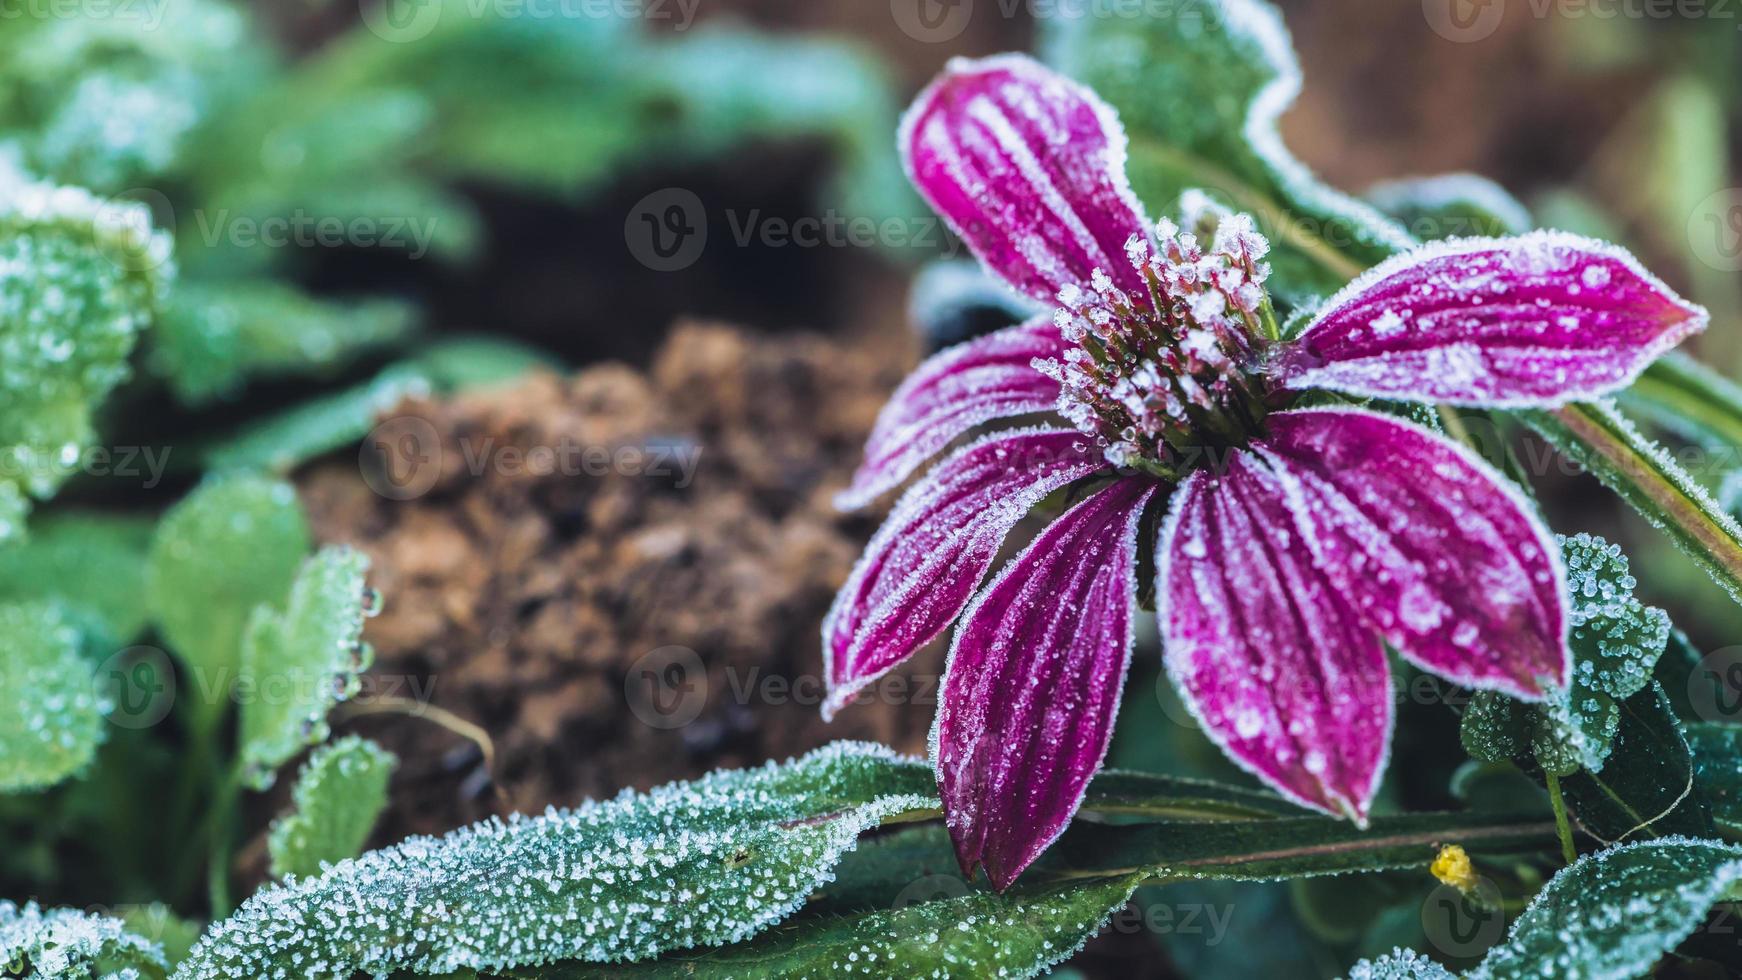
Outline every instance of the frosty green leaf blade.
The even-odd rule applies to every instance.
[[[105,735],[105,705],[97,693],[92,667],[80,653],[80,632],[61,608],[46,602],[0,603],[0,642],[4,643],[5,655],[0,657],[0,793],[45,788],[85,769]]]
[[[1612,400],[1574,404],[1559,409],[1522,411],[1517,413],[1547,441],[1598,478],[1661,531],[1735,599],[1742,602],[1742,527],[1719,507],[1709,494],[1660,447],[1620,414]]]
[[[1648,422],[1714,452],[1734,452],[1742,448],[1742,387],[1683,354],[1673,352],[1653,363],[1628,389],[1616,396],[1623,407]],[[1732,457],[1728,462],[1733,466],[1737,461]]]
[[[1020,886],[1002,895],[979,891],[838,918],[810,918],[776,928],[751,941],[721,949],[674,955],[647,963],[609,966],[563,964],[534,973],[517,971],[504,975],[527,980],[576,980],[612,977],[689,977],[725,980],[749,976],[992,977],[1033,977],[1073,954],[1132,896],[1139,875],[1031,887]]]
[[[1522,234],[1534,226],[1530,215],[1516,198],[1492,181],[1476,175],[1461,173],[1386,182],[1368,189],[1366,200],[1394,219],[1417,240],[1430,241],[1454,237],[1495,237]]]
[[[412,308],[401,301],[384,299],[345,303],[317,299],[285,284],[265,279],[215,283],[184,283],[174,292],[155,332],[148,365],[154,373],[166,379],[181,402],[195,406],[236,393],[248,379],[333,372],[367,350],[404,340],[416,325]]]
[[[1644,974],[1658,959],[1694,931],[1713,904],[1723,898],[1742,877],[1742,847],[1677,836],[1616,848],[1585,857],[1555,876],[1516,920],[1505,942],[1494,948],[1469,976],[1474,980],[1505,980],[1529,977],[1629,977]]]
[[[310,533],[291,485],[249,474],[211,476],[164,516],[154,537],[147,569],[147,594],[158,628],[173,649],[194,672],[199,689],[224,699],[239,667],[244,626],[258,604],[282,602],[310,545]],[[212,714],[221,706],[202,702],[205,711]]]
[[[1301,89],[1301,72],[1280,14],[1264,0],[1213,0],[1204,3],[1170,4],[1141,18],[1094,16],[1048,18],[1042,47],[1053,66],[1091,87],[1117,110],[1130,138],[1129,174],[1136,193],[1152,209],[1169,209],[1184,191],[1200,188],[1235,209],[1251,214],[1272,240],[1273,285],[1293,300],[1331,293],[1370,266],[1413,244],[1406,233],[1376,210],[1319,182],[1284,146],[1276,123]]]
[[[175,974],[178,980],[216,980],[229,977],[283,978],[405,971],[424,973],[535,966],[567,959],[614,962],[644,959],[672,950],[742,941],[789,915],[823,881],[862,831],[906,812],[934,812],[937,802],[930,768],[877,746],[839,742],[787,764],[710,776],[567,811],[482,824],[439,838],[418,838],[342,863],[323,876],[263,890],[209,932]]]
[[[1214,819],[1300,816],[1299,806],[1270,793],[1198,779],[1122,770],[1105,770],[1094,778],[1082,807],[1086,811],[1104,814],[1138,814],[1157,819]]]
[[[361,552],[345,546],[328,546],[302,563],[282,612],[267,604],[256,607],[243,634],[239,676],[240,726],[240,761],[243,781],[255,789],[265,789],[273,783],[275,770],[308,746],[324,741],[329,731],[325,717],[332,707],[357,692],[360,673],[368,667],[373,656],[361,637],[365,619],[375,611],[380,600],[365,585],[369,559]]]
[[[167,970],[161,947],[127,931],[121,920],[70,909],[43,909],[33,902],[20,907],[9,901],[0,901],[0,972],[7,976],[58,978],[90,977],[99,980],[137,980],[141,978],[162,978]]]
[[[28,498],[47,499],[70,474],[93,439],[92,412],[128,373],[128,358],[140,329],[151,322],[171,275],[168,237],[151,230],[151,217],[141,205],[101,201],[81,189],[30,183],[0,167],[0,457],[6,476],[0,478],[0,542],[22,533]]]
[[[357,856],[387,801],[387,784],[397,759],[374,742],[353,735],[316,749],[299,774],[292,796],[292,810],[275,821],[267,838],[273,876],[315,876],[327,865]]]
[[[1621,718],[1608,761],[1600,773],[1581,771],[1562,780],[1561,785],[1567,804],[1581,827],[1604,844],[1675,835],[1711,836],[1715,831],[1709,807],[1695,780],[1695,765],[1691,750],[1660,685],[1655,682],[1621,703]]]
[[[127,644],[143,630],[148,618],[144,585],[146,557],[154,525],[147,519],[88,511],[61,511],[32,520],[29,539],[0,549],[0,599],[52,599],[87,614],[105,626],[107,642]]]

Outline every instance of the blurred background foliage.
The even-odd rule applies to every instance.
[[[381,413],[409,394],[445,394],[515,378],[536,367],[646,360],[677,315],[729,318],[769,333],[801,328],[866,338],[900,349],[957,339],[1010,316],[1001,299],[966,289],[910,324],[905,300],[914,274],[939,254],[937,245],[797,249],[732,243],[726,225],[694,267],[669,275],[639,264],[624,241],[624,220],[650,192],[692,188],[716,217],[733,208],[788,220],[829,215],[918,222],[928,214],[907,188],[892,148],[899,108],[949,57],[1034,47],[1032,19],[985,10],[939,44],[905,35],[885,4],[783,0],[701,0],[695,24],[602,17],[522,17],[464,0],[431,0],[435,27],[411,40],[383,26],[373,2],[164,0],[153,17],[13,18],[0,25],[0,187],[82,187],[108,207],[142,206],[173,246],[136,275],[163,280],[153,320],[109,335],[100,382],[73,386],[48,404],[0,376],[0,409],[26,419],[39,410],[80,443],[169,450],[162,485],[80,473],[10,490],[41,498],[25,532],[22,501],[0,494],[11,529],[0,559],[4,613],[94,662],[148,634],[147,569],[158,516],[212,470],[287,473],[314,458],[354,447]],[[1742,246],[1714,199],[1742,202],[1742,20],[1539,15],[1537,4],[1510,3],[1493,33],[1463,44],[1434,33],[1417,3],[1281,2],[1306,71],[1306,92],[1283,126],[1289,145],[1332,184],[1356,192],[1395,178],[1464,170],[1492,178],[1519,197],[1539,223],[1620,241],[1714,315],[1697,353],[1725,376],[1742,379],[1742,281],[1723,248]],[[151,838],[212,788],[182,773],[175,746],[147,732],[114,729],[84,778],[37,795],[0,797],[0,893],[84,904],[168,901],[183,915],[201,912],[201,890]],[[1332,974],[1354,956],[1427,945],[1418,913],[1425,882],[1381,876],[1280,886],[1181,885],[1141,903],[1239,905],[1225,937],[1171,930],[1151,937],[1185,976]],[[1626,545],[1645,601],[1661,606],[1706,649],[1742,644],[1742,612],[1591,480],[1551,474],[1540,489],[1560,531],[1597,530]],[[1523,777],[1462,760],[1457,719],[1441,705],[1404,701],[1393,755],[1425,763],[1394,767],[1385,789],[1395,805],[1446,807],[1539,792]],[[1111,764],[1235,779],[1158,675],[1152,634],[1142,639]],[[264,246],[235,232],[290,216],[306,226],[398,223],[395,241]],[[1697,474],[1742,510],[1737,458]],[[1126,938],[1093,946],[1082,962],[1089,973],[1132,956]],[[269,592],[281,599],[308,543],[298,540]]]

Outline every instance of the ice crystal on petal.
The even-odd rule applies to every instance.
[[[574,809],[486,822],[439,838],[418,837],[334,866],[323,875],[264,889],[207,933],[175,974],[176,980],[285,980],[366,972],[382,976],[397,970],[436,975],[463,969],[500,969],[577,959],[600,963],[642,960],[669,950],[742,941],[791,913],[823,881],[861,833],[894,813],[938,807],[929,767],[872,744],[838,743],[786,764],[722,773]]]

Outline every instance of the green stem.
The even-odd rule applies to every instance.
[[[214,921],[225,917],[232,909],[230,898],[229,875],[234,842],[238,801],[241,787],[241,777],[239,765],[232,765],[214,793],[206,817],[204,836],[208,845],[207,885],[211,916]]]
[[[1573,841],[1572,832],[1562,795],[1558,776],[1548,772],[1545,777],[1548,792],[1555,819],[1556,829],[1565,863],[1570,865],[1577,860],[1577,852]]]

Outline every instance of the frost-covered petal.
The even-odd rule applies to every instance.
[[[1298,527],[1324,573],[1367,622],[1407,658],[1430,671],[1470,687],[1499,690],[1532,701],[1567,683],[1565,574],[1555,541],[1519,492],[1488,465],[1447,439],[1394,417],[1358,409],[1316,409],[1275,414],[1268,419],[1269,436],[1254,447],[1282,481]]]
[[[1072,430],[1036,429],[996,433],[969,445],[942,462],[905,493],[838,594],[823,627],[824,662],[828,694],[822,713],[828,718],[858,692],[942,632],[968,602],[990,568],[1007,533],[1036,503],[1055,490],[1108,467],[1083,435]]]
[[[1126,136],[1114,112],[1088,89],[1022,55],[1003,55],[980,60],[952,59],[944,74],[920,95],[903,119],[898,142],[911,181],[982,261],[1020,291],[1050,304],[1064,285],[1087,285],[1099,269],[1136,297],[1148,295],[1124,250],[1132,235],[1145,235],[1147,224],[1125,176]]]
[[[964,872],[983,864],[995,888],[1004,889],[1048,847],[1069,822],[1107,751],[1131,651],[1138,522],[1157,484],[1128,478],[1097,492],[1054,522],[980,594],[957,629],[943,683],[932,737],[946,822]]]
[[[1292,800],[1332,814],[1364,821],[1385,765],[1392,720],[1389,673],[1383,646],[1318,570],[1285,504],[1281,482],[1250,454],[1234,453],[1224,474],[1194,473],[1177,491],[1157,547],[1157,592],[1166,668],[1182,697],[1209,736],[1236,762]]]
[[[900,386],[882,410],[866,445],[865,458],[850,487],[835,498],[840,509],[861,508],[908,477],[921,463],[976,426],[995,419],[1054,410],[1060,385],[1031,366],[1033,360],[1059,358],[1068,345],[1049,316],[988,334],[944,350],[923,362]]]
[[[1622,248],[1564,233],[1538,232],[1506,239],[1455,239],[1422,248],[1379,265],[1333,297],[1280,362],[1275,374],[1286,387],[1332,389],[1367,396],[1485,406],[1551,405],[1591,397],[1626,386],[1651,361],[1707,324],[1707,311],[1680,298]]]

